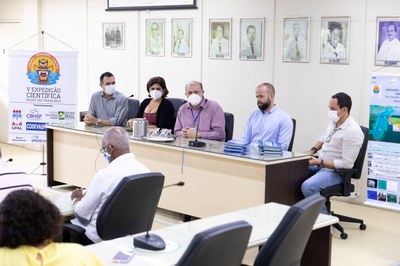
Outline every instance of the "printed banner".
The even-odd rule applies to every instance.
[[[370,116],[369,123],[368,167],[367,192],[367,204],[376,205],[394,209],[400,209],[400,173],[399,169],[400,161],[400,75],[373,74],[371,84]]]
[[[28,143],[45,144],[46,140],[46,124],[50,123],[59,125],[76,126],[77,108],[77,52],[55,52],[33,51],[9,51],[9,134],[8,143]]]

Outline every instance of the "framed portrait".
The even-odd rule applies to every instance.
[[[399,39],[400,31],[400,17],[377,17],[376,44],[375,61],[375,65],[394,66],[400,66],[400,43]]]
[[[240,60],[263,60],[264,42],[264,24],[265,18],[240,18]]]
[[[321,29],[320,52],[320,63],[337,64],[349,64],[349,58],[350,26],[350,17],[321,17]]]
[[[107,7],[106,11],[110,11],[133,10],[154,10],[177,9],[195,9],[197,8],[196,4],[196,0],[151,0],[153,1],[145,0],[139,0],[131,1],[133,0],[128,1],[124,0],[107,0]]]
[[[151,56],[164,56],[164,27],[165,23],[164,19],[146,19],[146,24],[145,22],[146,28],[146,55]]]
[[[192,49],[191,45],[192,43],[192,19],[171,19],[171,55],[175,57],[191,57],[191,53]]]
[[[296,18],[283,18],[283,37],[282,62],[309,62],[309,46],[310,24],[310,17],[298,17]]]
[[[106,49],[125,49],[125,23],[103,23],[103,28],[102,32],[103,36],[103,48]]]
[[[209,24],[209,59],[231,59],[231,34],[232,36],[231,27],[231,18],[227,19],[210,19]]]

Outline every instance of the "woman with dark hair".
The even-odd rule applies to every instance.
[[[174,109],[173,105],[170,101],[165,98],[169,92],[167,88],[165,80],[161,77],[156,76],[150,79],[147,84],[147,89],[150,98],[148,98],[142,101],[137,117],[140,118],[147,118],[150,127],[165,128],[173,130],[175,122],[174,119]],[[133,121],[129,119],[128,123],[128,127],[132,128]]]
[[[25,265],[39,265],[43,266],[58,265],[104,265],[99,258],[92,254],[81,245],[70,243],[56,243],[52,240],[61,233],[62,223],[62,218],[56,206],[35,192],[28,190],[17,190],[9,194],[0,205],[0,265],[4,266]]]

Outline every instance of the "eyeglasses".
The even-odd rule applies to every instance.
[[[329,143],[330,142],[334,134],[339,130],[341,129],[339,128],[335,128],[335,129],[331,131],[326,139],[326,141],[324,142]]]

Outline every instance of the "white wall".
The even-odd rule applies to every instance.
[[[141,100],[148,96],[145,87],[148,78],[157,75],[165,77],[172,97],[184,97],[184,84],[190,80],[196,79],[202,81],[206,92],[206,96],[219,102],[225,111],[232,112],[235,116],[235,128],[234,137],[240,136],[248,116],[251,111],[256,109],[254,90],[257,85],[265,81],[274,83],[277,91],[277,104],[297,120],[297,128],[294,151],[303,151],[312,146],[327,124],[326,110],[329,98],[335,93],[341,91],[349,93],[353,100],[352,116],[362,124],[367,126],[369,117],[369,91],[370,75],[371,71],[399,73],[399,68],[394,67],[381,69],[374,64],[376,25],[376,16],[399,16],[400,0],[339,0],[335,1],[321,0],[217,0],[197,0],[198,9],[191,10],[135,11],[105,12],[107,0],[41,0],[37,0],[1,1],[0,12],[0,23],[6,19],[20,22],[19,37],[20,41],[42,29],[79,51],[78,74],[78,110],[86,110],[92,92],[98,89],[99,75],[105,71],[112,71],[116,77],[118,89],[127,95],[133,94]],[[351,16],[350,47],[350,63],[346,65],[319,64],[320,25],[322,16]],[[310,50],[310,63],[289,63],[281,61],[282,45],[282,21],[284,17],[311,17]],[[264,61],[239,61],[239,18],[265,17]],[[232,60],[213,60],[208,58],[208,35],[210,18],[232,18]],[[171,57],[170,31],[172,18],[193,18],[192,58]],[[145,56],[145,21],[150,18],[165,18],[165,57]],[[124,22],[126,30],[125,50],[106,50],[102,48],[102,26],[104,22]],[[45,38],[44,49],[59,49],[64,46],[50,38]],[[3,114],[1,118],[0,140],[4,141],[5,131]],[[6,102],[1,98],[1,110],[6,110]],[[6,85],[1,83],[1,94],[5,93]],[[8,45],[1,40],[2,49]]]

